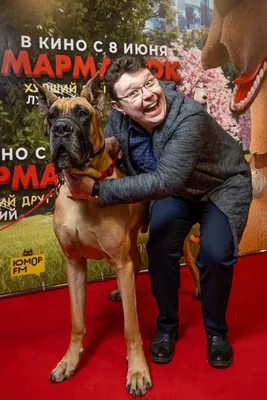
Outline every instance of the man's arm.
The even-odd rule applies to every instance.
[[[163,151],[155,171],[121,179],[112,179],[103,181],[99,183],[99,195],[101,204],[105,206],[114,204],[138,202],[164,198],[174,194],[178,194],[182,186],[192,173],[196,165],[203,146],[205,132],[207,128],[207,116],[201,112],[185,119],[180,125],[177,132],[174,133],[172,137],[166,145]]]
[[[110,122],[109,122],[104,129],[104,134],[105,138],[109,138],[115,135],[114,134],[114,133],[111,126]]]

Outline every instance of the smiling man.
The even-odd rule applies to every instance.
[[[145,130],[151,134],[153,130],[153,128],[160,124],[165,118],[167,111],[167,104],[165,96],[156,77],[155,78],[147,68],[143,70],[132,74],[128,73],[124,73],[118,81],[114,85],[113,93],[121,93],[122,97],[114,95],[115,101],[111,100],[111,105],[118,111],[129,116],[140,124]],[[140,97],[144,97],[142,103],[139,102]],[[145,82],[141,87],[140,82]]]
[[[107,70],[105,79],[113,110],[105,132],[107,146],[113,144],[116,151],[120,149],[122,153],[122,161],[130,176],[120,179],[110,179],[98,182],[86,177],[78,181],[70,175],[68,179],[74,198],[87,200],[92,197],[98,197],[101,206],[142,201],[150,201],[150,233],[147,248],[149,259],[149,270],[153,295],[157,303],[159,312],[156,332],[150,347],[150,357],[154,362],[163,363],[169,362],[174,356],[174,343],[178,333],[178,291],[180,284],[179,260],[183,253],[183,243],[192,226],[199,221],[201,230],[200,249],[196,262],[200,273],[202,313],[208,342],[208,362],[214,367],[229,367],[233,360],[233,351],[227,336],[228,329],[226,319],[226,314],[239,242],[246,224],[252,196],[250,167],[243,156],[242,147],[226,132],[217,123],[199,103],[181,93],[174,83],[159,82],[148,69],[144,59],[136,56],[126,56],[114,61]]]

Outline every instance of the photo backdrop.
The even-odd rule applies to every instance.
[[[115,57],[125,54],[141,54],[148,57],[148,66],[159,79],[175,81],[182,92],[202,103],[211,115],[243,146],[244,154],[248,153],[250,138],[250,111],[239,117],[232,115],[228,109],[233,87],[231,82],[238,75],[230,63],[221,68],[204,71],[201,65],[201,52],[207,37],[212,17],[213,1],[203,0],[174,1],[170,0],[78,0],[74,2],[70,0],[2,0],[0,7],[0,132],[1,136],[0,159],[0,229],[27,212],[45,196],[57,182],[57,176],[50,161],[48,140],[43,123],[39,115],[37,89],[32,80],[33,77],[50,90],[61,97],[73,97],[80,93],[83,84],[99,70],[102,80],[107,67]],[[0,256],[0,295],[61,284],[66,282],[63,256],[53,231],[52,222],[54,199],[50,198],[28,217],[9,228],[0,232],[1,251]],[[107,262],[90,260],[88,264],[88,279],[99,278],[113,274]],[[138,244],[146,269],[147,265],[146,245],[147,235],[140,234]],[[107,98],[103,126],[107,123],[110,112]]]

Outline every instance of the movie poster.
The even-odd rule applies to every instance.
[[[49,0],[42,2],[35,0],[2,0],[0,7],[0,130],[1,136],[0,159],[0,230],[14,222],[12,226],[0,231],[1,252],[0,257],[0,294],[43,288],[66,283],[66,279],[63,255],[53,231],[52,221],[54,204],[54,197],[47,198],[43,204],[17,223],[18,219],[38,205],[56,184],[58,179],[49,155],[49,142],[44,125],[39,113],[37,88],[32,79],[33,78],[61,98],[73,97],[80,93],[83,85],[99,70],[102,80],[107,67],[115,57],[125,54],[141,54],[148,58],[148,66],[159,79],[175,81],[182,92],[198,100],[234,138],[243,146],[244,154],[248,151],[250,140],[250,111],[239,117],[231,114],[229,107],[233,86],[231,82],[238,75],[230,63],[221,68],[204,71],[201,64],[201,52],[208,34],[213,12],[213,1],[209,0],[132,0],[123,1],[95,0]],[[100,278],[113,274],[106,261],[88,260],[88,279]],[[146,245],[147,235],[140,233],[138,246],[146,269],[147,265]],[[109,102],[106,98],[106,108],[102,122],[104,128],[110,113]]]

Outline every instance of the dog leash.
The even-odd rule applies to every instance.
[[[56,193],[58,193],[58,191],[64,180],[63,175],[60,175],[59,178],[58,182],[55,188],[52,188],[51,190],[40,202],[27,212],[14,221],[13,221],[7,225],[1,228],[0,227],[0,232],[12,226],[20,221],[29,215],[43,204],[45,201]],[[103,171],[101,176],[99,180],[103,180],[112,175],[115,166],[117,161],[118,161],[118,156],[117,154],[110,166],[104,171]]]
[[[0,231],[2,231],[8,228],[17,223],[29,215],[39,207],[49,198],[56,192],[56,188],[52,188],[51,190],[40,202],[27,212],[14,221],[13,221],[7,225],[2,228],[0,228]]]

